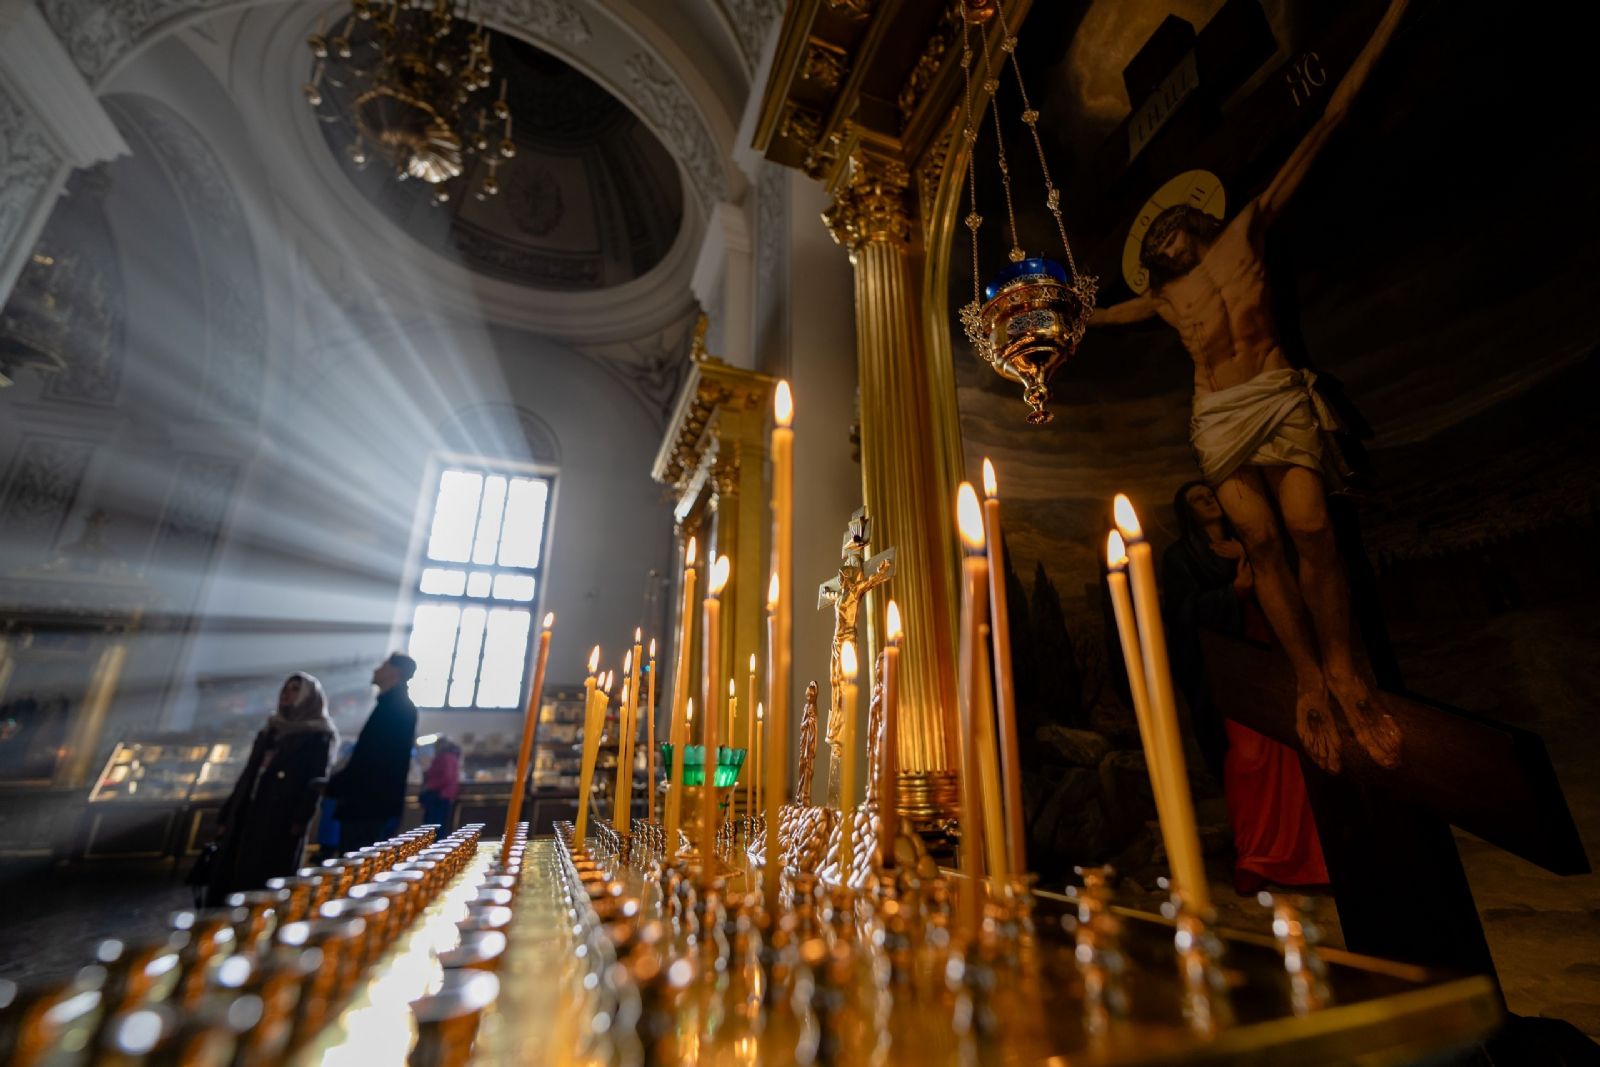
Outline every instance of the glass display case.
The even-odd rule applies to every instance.
[[[190,855],[214,833],[218,809],[229,795],[250,753],[250,740],[222,740],[187,735],[118,741],[91,789],[75,856],[82,859],[145,859]]]
[[[114,748],[89,796],[89,803],[122,802],[186,802],[207,761],[213,746],[203,743],[186,742],[164,743],[158,742],[120,741]]]
[[[574,791],[578,788],[581,768],[581,734],[584,710],[584,695],[582,690],[550,691],[541,705],[536,726],[532,766],[532,782],[534,791]]]

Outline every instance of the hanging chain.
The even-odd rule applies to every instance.
[[[977,205],[975,151],[977,131],[973,116],[972,60],[973,52],[971,40],[972,24],[967,18],[966,0],[961,0],[962,36],[963,48],[961,62],[965,84],[963,137],[966,141],[969,203],[969,212],[964,221],[970,232],[971,241],[973,300],[961,309],[960,315],[968,341],[986,359],[992,359],[991,347],[981,324],[981,279],[979,265],[979,229],[983,221]]]
[[[1010,260],[1014,263],[1020,262],[1027,257],[1019,238],[1012,194],[1012,182],[1006,153],[998,101],[999,80],[992,68],[987,40],[983,40],[982,56],[984,79],[982,87],[988,95],[996,136],[998,165],[1001,176],[1011,238]],[[1002,29],[1004,32],[1003,14],[997,7],[997,15],[1002,21]],[[1015,40],[1007,34],[1003,40],[1010,41]]]
[[[1046,191],[1046,205],[1056,224],[1074,286],[1087,300],[1092,302],[1098,281],[1091,276],[1080,274],[1064,223],[1060,201],[1060,191],[1054,184],[1037,126],[1040,115],[1031,105],[1022,72],[1016,54],[1017,38],[1007,23],[1002,0],[995,0],[997,17],[1003,28],[1002,50],[1007,54],[1014,74],[1023,108],[1021,118],[1033,141],[1043,177]]]

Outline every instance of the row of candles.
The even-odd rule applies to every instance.
[[[981,505],[970,482],[958,488],[956,514],[963,554],[959,665],[961,867],[975,879],[984,871],[996,893],[1027,866],[1022,792],[998,486],[994,465],[985,457],[982,467],[985,499]],[[1204,910],[1208,900],[1160,614],[1153,555],[1129,498],[1117,495],[1107,549],[1108,584],[1162,831],[1177,888],[1186,905]],[[749,661],[748,698],[756,713],[746,721],[746,809],[753,813],[758,801],[765,811],[767,872],[780,864],[779,817],[788,779],[793,527],[793,399],[787,382],[778,383],[771,436],[773,549],[767,600],[767,705],[757,702],[755,655]],[[713,712],[727,679],[727,740],[732,743],[737,704],[735,681],[722,672],[721,600],[732,574],[731,560],[724,554],[711,563],[703,602],[702,740],[705,786],[699,791],[702,856],[710,857],[716,829],[715,771],[723,717]],[[695,710],[689,689],[691,630],[698,580],[697,541],[691,537],[686,547],[677,654],[668,722],[673,758],[664,806],[666,841],[674,849],[683,813],[685,755]],[[898,607],[889,600],[881,677],[884,725],[880,846],[891,856],[896,831],[899,717],[897,675],[902,636]],[[643,660],[639,630],[623,665],[614,819],[619,832],[629,830],[633,761]],[[840,648],[844,680],[840,708],[842,749],[840,870],[851,870],[859,659],[853,643]],[[588,660],[577,840],[584,841],[599,740],[616,679],[599,675],[599,647]],[[545,616],[517,768],[518,782],[525,781],[537,706],[544,679],[553,615]],[[654,819],[656,648],[650,641],[647,679],[649,818]],[[977,892],[967,894],[963,921],[976,929],[982,900]],[[519,819],[523,790],[514,788],[506,825]],[[769,910],[777,907],[778,878],[763,879]],[[703,877],[710,878],[714,863],[704,862]]]

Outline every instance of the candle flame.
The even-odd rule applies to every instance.
[[[764,705],[758,702],[756,709],[756,718],[758,722],[762,721],[764,718]]]
[[[856,648],[854,642],[846,640],[840,645],[840,658],[841,672],[844,678],[853,681],[858,675],[858,666]]]
[[[609,694],[613,687],[615,678],[615,674],[614,670],[609,670],[605,677],[604,689]]]
[[[692,722],[694,715],[694,700],[692,697],[687,699],[686,704],[686,716],[689,722]]]
[[[633,661],[633,654],[631,649],[625,655],[624,663],[622,669],[625,677],[630,673]]]
[[[636,627],[634,638],[634,642],[636,645],[640,643],[642,639],[642,627]]]
[[[1125,543],[1120,533],[1115,530],[1108,532],[1107,543],[1107,565],[1110,570],[1119,570],[1126,566],[1128,562]]]
[[[657,652],[657,644],[656,639],[652,638],[649,645],[649,649],[648,653],[649,657],[652,661],[656,658]]]
[[[887,619],[886,632],[888,641],[894,643],[901,641],[903,637],[903,631],[900,612],[895,600],[889,599],[886,613]]]
[[[600,646],[595,645],[588,660],[588,673],[591,675],[597,674],[600,654]]]
[[[552,629],[555,620],[555,616],[554,612],[548,612],[543,619],[543,629],[547,631]]]
[[[767,606],[769,610],[775,611],[778,605],[779,599],[779,578],[777,572],[773,571],[770,576],[767,597]]]
[[[730,698],[736,697],[736,685],[734,679],[730,678],[728,682],[728,694]]]
[[[756,673],[757,667],[757,659],[756,654],[752,652],[749,658],[749,672],[752,676]]]
[[[794,408],[791,389],[787,380],[780,380],[776,388],[774,399],[774,410],[776,423],[781,428],[788,428],[792,423]]]
[[[685,563],[686,567],[694,567],[697,557],[697,538],[691,537],[688,542],[685,557]]]
[[[998,491],[997,480],[994,467],[989,458],[985,457],[982,464],[982,477],[985,497],[991,499],[997,497]]]
[[[968,482],[962,482],[958,489],[957,509],[958,527],[964,547],[970,552],[982,551],[986,547],[981,508],[974,487]]]
[[[725,554],[718,557],[712,568],[708,591],[710,595],[717,596],[721,594],[731,575],[731,562],[728,556]]]
[[[1126,539],[1132,541],[1142,539],[1142,530],[1138,517],[1128,496],[1120,493],[1114,498],[1114,517],[1116,525]]]

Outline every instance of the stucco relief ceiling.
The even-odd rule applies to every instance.
[[[515,157],[499,164],[500,193],[492,197],[468,192],[480,188],[483,164],[475,158],[461,194],[442,206],[424,182],[396,180],[380,160],[358,168],[347,149],[357,138],[351,111],[358,87],[327,87],[322,130],[324,140],[349,181],[394,224],[416,241],[474,271],[515,284],[551,290],[602,289],[638,278],[653,269],[669,252],[684,217],[683,190],[674,158],[633,112],[587,76],[528,42],[491,30],[495,79],[505,81],[514,122]]]

